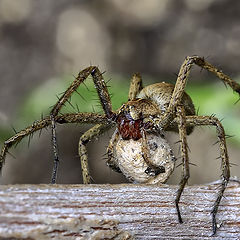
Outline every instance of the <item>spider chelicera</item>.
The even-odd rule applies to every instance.
[[[184,188],[189,178],[189,162],[186,136],[191,133],[195,126],[208,125],[212,125],[216,127],[220,148],[222,179],[212,211],[212,224],[213,234],[215,234],[217,229],[216,218],[218,207],[230,177],[229,160],[226,144],[224,129],[221,123],[216,117],[210,116],[197,116],[191,99],[184,91],[191,68],[195,64],[213,73],[226,84],[227,84],[236,92],[240,95],[240,85],[209,63],[204,58],[197,56],[186,57],[179,71],[175,85],[169,84],[164,82],[151,85],[143,88],[141,78],[139,74],[134,74],[131,81],[128,98],[128,102],[122,105],[117,111],[113,111],[108,90],[105,82],[99,69],[95,66],[91,66],[81,71],[77,77],[59,99],[52,109],[49,116],[35,122],[30,126],[26,128],[4,142],[0,158],[0,170],[2,169],[8,149],[20,141],[25,137],[47,126],[51,126],[54,157],[54,167],[52,177],[52,183],[56,183],[56,179],[59,159],[58,154],[56,136],[56,123],[60,124],[69,123],[92,123],[96,125],[83,134],[80,138],[79,145],[79,154],[81,162],[83,181],[86,185],[91,182],[88,165],[86,145],[92,139],[98,136],[110,128],[116,126],[116,129],[110,141],[107,151],[108,160],[107,165],[117,172],[122,172],[126,177],[132,181],[144,183],[164,183],[173,171],[175,159],[168,143],[164,138],[164,131],[175,131],[179,133],[181,149],[182,167],[182,175],[176,196],[175,203],[179,222],[182,223],[179,205],[180,198]],[[89,113],[84,113],[60,114],[61,109],[78,87],[91,74],[98,95],[105,114]]]

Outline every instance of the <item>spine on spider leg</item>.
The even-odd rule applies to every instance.
[[[130,84],[128,96],[128,100],[132,100],[136,99],[136,98],[139,93],[143,88],[141,75],[139,73],[135,73],[132,77],[131,83]]]
[[[199,66],[205,69],[214,74],[225,83],[229,85],[233,90],[239,94],[240,94],[240,84],[239,84],[235,81],[225,74],[220,70],[211,64],[206,61],[205,60],[204,58],[196,56],[191,57],[194,59],[194,63]]]
[[[179,222],[181,223],[183,222],[182,219],[179,207],[179,202],[185,186],[190,176],[189,167],[188,147],[187,142],[186,135],[187,137],[186,124],[186,118],[185,111],[184,107],[180,105],[180,106],[177,107],[177,113],[178,123],[179,135],[181,147],[182,167],[182,175],[181,180],[179,184],[179,186],[176,197],[175,202]]]
[[[85,81],[85,79],[90,75],[88,74],[92,73],[96,67],[90,66],[79,73],[78,76],[72,83],[59,99],[53,108],[50,113],[51,122],[52,136],[52,143],[54,158],[54,164],[52,176],[52,183],[56,183],[56,179],[58,166],[59,162],[58,151],[56,133],[56,117],[59,112],[64,105],[67,100],[70,104],[69,99],[71,95],[75,92],[81,83]]]
[[[56,127],[55,120],[53,115],[50,116],[51,122],[52,138],[52,143],[54,159],[54,165],[52,173],[51,183],[54,184],[56,183],[58,168],[59,163],[58,150],[57,142],[56,131]]]
[[[50,115],[52,115],[55,117],[59,112],[61,108],[66,102],[73,93],[74,92],[76,91],[79,86],[90,74],[93,70],[94,68],[95,67],[91,66],[85,69],[80,72],[79,73],[77,77],[63,94],[59,99],[57,103],[54,106],[50,113]]]
[[[187,83],[188,77],[190,73],[191,67],[192,67],[194,63],[194,59],[191,57],[186,57],[180,69],[172,95],[167,109],[165,113],[161,118],[159,122],[161,128],[165,128],[168,127],[169,123],[174,119],[175,115],[174,113],[175,111],[176,106],[180,104],[181,103],[184,92],[185,87]]]
[[[61,124],[68,123],[94,123],[92,124],[98,123],[109,124],[109,120],[107,119],[105,115],[94,113],[86,113],[82,112],[84,113],[70,113],[56,116],[55,119],[56,122]]]
[[[102,107],[107,117],[111,119],[112,117],[113,119],[114,115],[112,111],[112,108],[110,96],[105,82],[103,78],[102,74],[97,67],[94,67],[94,68],[91,73],[96,88],[101,102]]]
[[[97,124],[91,128],[84,133],[80,138],[79,142],[79,146],[78,151],[81,163],[81,165],[83,181],[84,184],[90,184],[91,182],[91,177],[89,172],[89,168],[87,150],[87,144],[92,140],[96,138],[112,127],[112,125],[110,124]]]
[[[50,116],[48,116],[40,120],[36,121],[31,125],[20,131],[5,141],[0,154],[0,171],[4,163],[8,149],[12,147],[15,144],[19,142],[25,137],[30,135],[37,131],[47,127],[51,125],[51,121]],[[77,114],[67,114],[56,116],[55,119],[56,122],[61,124],[72,123],[94,123],[109,124],[109,120],[105,116],[100,114],[86,113],[79,113]]]
[[[23,130],[22,130],[4,142],[4,146],[2,148],[0,158],[0,172],[5,161],[6,155],[8,151],[9,148],[20,141],[25,137],[34,133],[34,132],[46,127],[46,126],[50,125],[50,119],[48,116],[47,118],[34,122],[32,125]]]
[[[5,161],[7,151],[7,147],[4,143],[4,147],[3,145],[0,155],[0,173],[1,175],[3,165]]]
[[[219,139],[220,149],[220,154],[222,162],[221,161],[222,179],[221,184],[217,194],[217,198],[215,201],[212,211],[211,210],[212,216],[212,223],[213,235],[216,233],[217,229],[216,216],[220,202],[222,198],[227,185],[230,177],[230,173],[229,160],[226,143],[225,136],[225,132],[223,127],[221,123],[216,117],[208,116],[187,116],[186,120],[188,124],[199,125],[211,125],[216,127],[217,133]]]
[[[63,94],[53,108],[50,113],[54,118],[56,117],[62,107],[72,94],[76,91],[80,84],[84,82],[87,77],[91,74],[101,102],[102,107],[108,118],[112,118],[114,114],[113,115],[112,109],[110,96],[105,82],[102,76],[102,74],[96,66],[90,66],[79,73],[78,76],[72,83],[69,87]]]

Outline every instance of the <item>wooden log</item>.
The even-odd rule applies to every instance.
[[[0,239],[7,239],[219,239],[240,239],[240,184],[238,180],[231,180],[222,199],[217,216],[218,228],[216,236],[212,237],[211,220],[211,210],[216,196],[216,192],[219,182],[198,186],[187,186],[181,199],[180,206],[184,223],[178,224],[174,202],[177,186],[169,185],[152,185],[130,184],[108,185],[4,185],[0,186]]]

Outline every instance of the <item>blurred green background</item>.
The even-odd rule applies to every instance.
[[[1,146],[5,140],[14,134],[12,126],[18,131],[40,118],[49,114],[50,108],[57,100],[56,96],[66,89],[80,70],[92,64],[107,72],[103,75],[110,86],[109,90],[112,94],[113,109],[117,108],[126,101],[131,75],[135,72],[142,73],[144,85],[164,81],[174,83],[179,69],[186,55],[197,54],[204,57],[240,83],[239,64],[240,60],[239,43],[240,34],[238,10],[240,3],[232,0],[179,0],[138,0],[129,1],[105,0],[101,1],[93,0],[88,1],[66,0],[51,1],[15,0],[0,0],[0,71],[1,75],[0,100],[0,134]],[[230,162],[237,164],[232,166],[232,175],[239,175],[240,133],[239,125],[240,111],[240,103],[234,104],[240,98],[211,74],[194,66],[186,91],[192,98],[199,115],[215,115],[221,119],[227,134],[234,136],[227,140]],[[10,151],[15,157],[8,155],[0,183],[33,183],[50,182],[52,165],[51,138],[50,130],[42,131],[40,138],[36,132],[28,148],[28,138]],[[214,159],[219,156],[218,146],[213,144],[217,141],[215,128],[211,127],[198,127],[188,138],[190,149],[190,161],[198,166],[191,166],[191,175],[190,184],[210,182],[220,177],[220,162]],[[57,130],[61,160],[58,179],[58,183],[81,183],[80,165],[77,153],[79,136],[91,126],[85,125],[74,125],[58,126]],[[113,172],[105,166],[104,153],[112,132],[110,131],[96,141],[88,144],[91,174],[96,183],[117,183],[127,181],[121,175]],[[92,82],[88,79],[85,86],[81,86],[79,90],[83,98],[76,94],[71,98],[72,106],[78,105],[80,111],[101,111]],[[178,138],[177,134],[168,133],[167,136],[177,157],[179,154],[178,147],[175,143]],[[170,179],[170,184],[179,182],[180,167],[178,168]],[[62,112],[75,112],[79,110],[67,104]]]

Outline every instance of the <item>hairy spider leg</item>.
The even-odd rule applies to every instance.
[[[142,144],[141,143],[142,152],[142,156],[144,160],[148,166],[149,167],[148,170],[149,172],[153,170],[154,170],[155,174],[156,173],[160,171],[160,168],[155,165],[151,163],[150,152],[147,139],[146,132],[143,128],[141,132],[142,136],[142,140],[141,138]]]
[[[203,125],[211,125],[216,127],[218,139],[219,139],[220,154],[221,160],[221,167],[222,175],[221,173],[222,181],[220,187],[217,194],[217,199],[215,200],[213,208],[211,212],[212,214],[212,224],[213,236],[216,232],[217,228],[216,220],[216,216],[220,202],[223,196],[223,194],[227,186],[230,176],[230,167],[228,154],[227,150],[225,132],[223,127],[221,123],[216,117],[208,116],[186,116],[186,122],[187,124],[196,126],[198,125],[202,126]]]
[[[177,113],[177,120],[179,132],[180,145],[181,149],[182,167],[182,174],[181,179],[175,200],[175,202],[178,218],[179,222],[181,223],[183,222],[182,219],[179,207],[179,202],[184,188],[190,176],[189,169],[189,162],[188,151],[186,126],[186,119],[185,110],[183,105],[179,105],[176,109]]]
[[[114,147],[117,143],[117,141],[118,141],[120,137],[120,132],[119,134],[118,128],[116,128],[109,142],[106,153],[107,155],[107,166],[109,167],[116,172],[121,173],[121,172],[120,168],[119,168],[114,155],[113,150],[114,152]]]
[[[239,84],[214,66],[206,61],[205,60],[204,58],[197,56],[189,56],[187,57],[186,57],[181,67],[178,75],[173,93],[168,107],[164,115],[160,118],[159,122],[159,126],[165,129],[167,128],[171,121],[175,118],[175,114],[174,114],[176,106],[180,104],[181,102],[184,91],[190,71],[193,65],[194,64],[199,65],[198,66],[203,68],[214,74],[226,84],[230,86],[233,90],[239,94],[240,94],[240,84]]]
[[[105,82],[99,69],[95,66],[91,66],[79,72],[79,73],[77,77],[59,99],[55,105],[54,106],[50,113],[52,130],[52,141],[54,157],[54,164],[52,176],[52,180],[51,181],[53,184],[56,183],[57,173],[59,161],[57,143],[56,135],[55,118],[63,106],[67,101],[69,101],[70,96],[75,92],[81,83],[85,81],[87,77],[91,74],[92,75],[94,84],[96,89],[103,109],[106,115],[109,119],[112,117],[112,107],[109,93]]]
[[[137,96],[143,88],[142,79],[140,74],[138,73],[134,73],[136,74],[133,74],[130,84],[128,96],[128,100],[130,101],[136,99]]]
[[[112,124],[98,124],[88,130],[80,137],[78,151],[80,157],[82,173],[83,181],[84,184],[90,184],[91,182],[91,178],[89,173],[88,158],[87,154],[87,150],[86,146],[88,142],[99,136],[109,129],[114,125]]]
[[[91,182],[91,178],[89,173],[88,160],[86,146],[89,141],[94,138],[100,135],[104,132],[108,130],[111,126],[108,127],[104,125],[95,125],[90,129],[82,135],[79,141],[79,154],[81,163],[83,179],[83,184],[87,184]],[[117,141],[119,138],[119,134],[117,130],[117,128],[111,139],[107,149],[107,155],[108,159],[107,161],[107,165],[115,171],[120,172],[121,172],[114,159],[113,152],[114,145]],[[134,74],[131,81],[130,86],[128,97],[129,100],[135,99],[137,95],[140,91],[142,88],[142,80],[140,74]],[[103,82],[97,79],[97,75],[93,75],[95,76],[94,80],[98,86],[96,87],[99,91],[98,94],[103,95],[106,100],[105,102],[109,104],[110,100],[105,92],[103,93],[99,90],[107,87],[100,84]],[[109,117],[111,114],[111,110],[112,112],[111,106],[106,105],[106,106],[102,104],[104,110],[106,107],[106,112],[109,112]]]
[[[9,149],[10,148],[14,145],[19,142],[25,137],[33,134],[37,131],[47,127],[51,125],[51,118],[52,117],[48,116],[40,120],[36,121],[31,125],[20,131],[16,134],[4,142],[4,144],[1,151],[0,160],[0,172],[5,161],[6,155]],[[60,124],[71,123],[91,123],[108,124],[109,122],[105,115],[103,115],[95,113],[72,113],[70,114],[65,114],[59,115],[55,117],[55,121]]]
[[[176,109],[181,103],[182,98],[189,74],[193,64],[195,64],[213,73],[226,84],[230,86],[234,91],[240,94],[240,85],[214,66],[204,60],[204,58],[197,56],[185,57],[185,59],[180,69],[175,86],[170,102],[166,111],[161,117],[155,120],[155,124],[159,126],[160,128],[165,129],[169,126],[175,117],[175,113]],[[229,163],[226,146],[225,139],[224,130],[220,122],[216,118],[214,123],[210,121],[214,121],[210,118],[212,117],[208,117],[209,121],[204,124],[199,124],[197,120],[195,125],[217,125],[217,130],[220,136],[220,146],[221,150],[223,179],[220,191],[219,190],[218,196],[216,201],[212,212],[213,216],[213,233],[216,234],[216,215],[219,203],[220,203],[222,196],[227,184],[230,173],[229,167]],[[180,199],[183,189],[178,191],[177,195]],[[178,218],[181,223],[181,218],[180,213],[178,208]],[[180,185],[179,189],[184,188],[185,184]],[[185,119],[189,119],[188,115]],[[205,121],[199,121],[202,123]],[[186,180],[182,180],[183,182]]]

